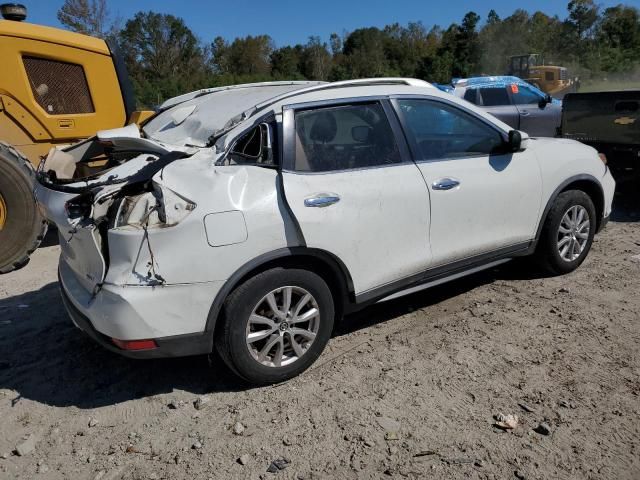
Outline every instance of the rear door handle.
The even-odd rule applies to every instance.
[[[304,200],[304,205],[307,207],[312,207],[321,208],[330,206],[340,201],[340,196],[336,194],[332,193],[324,193],[315,195]]]
[[[433,190],[450,190],[460,185],[460,181],[452,178],[443,178],[433,182],[432,186]]]

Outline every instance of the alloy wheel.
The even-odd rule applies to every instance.
[[[590,225],[589,215],[586,208],[581,205],[573,205],[567,210],[563,216],[559,226],[558,233],[557,246],[560,257],[567,262],[571,262],[577,259],[581,255],[585,248],[589,239]]]
[[[271,367],[281,367],[289,365],[298,360],[306,353],[314,341],[318,332],[321,318],[318,303],[311,293],[301,287],[291,286],[285,286],[273,290],[263,297],[253,309],[248,321],[246,331],[246,344],[253,358],[263,365]]]

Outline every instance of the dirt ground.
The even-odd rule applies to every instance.
[[[249,388],[235,380],[215,358],[210,365],[204,357],[154,361],[131,361],[101,349],[72,325],[61,306],[56,283],[57,246],[52,242],[37,251],[27,268],[0,278],[0,478],[145,479],[269,478],[296,479],[360,478],[595,479],[640,479],[640,189],[636,183],[617,196],[612,222],[597,239],[584,265],[571,275],[542,279],[518,264],[510,264],[447,285],[370,308],[347,319],[315,366],[301,377],[275,387]],[[517,414],[519,423],[511,432],[495,427],[495,414]],[[275,459],[282,470],[266,472]],[[204,396],[200,410],[193,403]]]

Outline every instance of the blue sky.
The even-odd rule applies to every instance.
[[[269,2],[253,0],[234,0],[225,2],[218,0],[198,1],[190,0],[108,0],[110,11],[126,20],[139,10],[152,10],[182,17],[199,38],[207,42],[219,35],[230,40],[238,36],[266,33],[272,37],[278,46],[296,43],[304,43],[310,35],[317,35],[326,40],[332,32],[343,33],[360,27],[379,26],[395,22],[405,24],[411,21],[421,21],[427,27],[437,24],[444,26],[460,21],[466,12],[473,10],[484,19],[491,8],[495,9],[501,17],[508,16],[517,7],[531,11],[540,10],[548,14],[565,17],[568,0],[486,0],[454,1],[440,0],[436,2],[425,0],[331,0],[311,1],[273,0]],[[29,9],[29,21],[59,27],[56,14],[64,0],[22,0]],[[640,7],[640,0],[596,0],[604,8],[620,3]]]

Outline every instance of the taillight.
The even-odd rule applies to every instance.
[[[92,212],[94,199],[93,194],[89,193],[85,193],[70,200],[65,203],[65,210],[67,215],[70,219],[89,218]]]
[[[120,340],[115,338],[111,338],[112,342],[118,347],[123,350],[134,351],[145,350],[149,350],[153,349],[158,348],[157,344],[154,339],[136,340],[129,341],[125,340]]]
[[[598,155],[601,161],[606,165],[608,163],[606,155],[602,153],[599,153]]]

